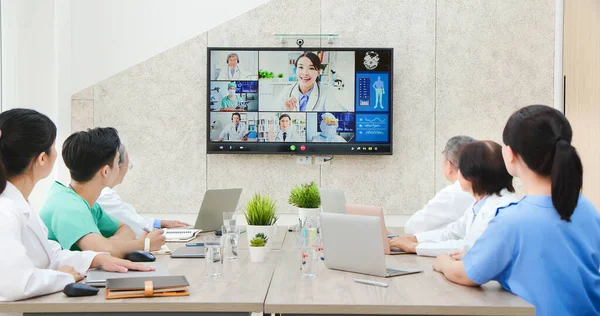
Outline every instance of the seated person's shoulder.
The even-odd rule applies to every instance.
[[[41,214],[56,216],[57,215],[73,215],[80,214],[82,215],[89,214],[89,208],[87,204],[83,199],[78,196],[69,194],[59,193],[50,195],[44,204],[40,213]]]
[[[523,212],[523,204],[517,202],[513,202],[503,206],[497,208],[497,212],[495,218],[496,221],[509,222],[518,222],[524,220],[527,216],[527,212]]]
[[[4,218],[4,217],[9,215],[14,216],[19,214],[20,212],[18,204],[13,200],[9,198],[0,196],[0,218]]]
[[[594,205],[589,199],[582,195],[580,195],[578,201],[575,212],[581,212],[585,218],[590,219],[592,218],[597,220],[600,221],[600,214]]]

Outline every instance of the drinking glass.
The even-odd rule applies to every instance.
[[[206,264],[206,272],[208,276],[212,278],[217,278],[223,275],[223,245],[220,238],[213,236],[205,236],[204,239],[205,256]]]

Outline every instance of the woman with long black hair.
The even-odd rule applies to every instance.
[[[514,176],[522,179],[526,196],[519,202],[500,210],[484,233],[462,259],[445,255],[439,256],[434,263],[433,269],[442,273],[451,281],[460,284],[474,286],[496,280],[507,290],[521,297],[535,306],[537,315],[600,315],[600,215],[590,201],[581,194],[583,172],[581,161],[575,148],[571,145],[572,129],[565,116],[553,108],[541,105],[532,105],[516,111],[508,120],[503,133],[503,156],[507,170]]]

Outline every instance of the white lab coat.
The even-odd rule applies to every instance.
[[[218,80],[233,80],[246,79],[242,73],[238,65],[236,67],[232,76],[231,71],[231,70],[229,66],[225,67],[227,68],[222,69],[219,77]]]
[[[240,122],[237,130],[237,132],[234,124],[228,124],[221,132],[219,136],[219,139],[227,140],[232,141],[238,141],[242,139],[248,132],[247,126],[243,124]]]
[[[102,190],[101,194],[97,200],[97,202],[102,208],[104,212],[130,227],[135,233],[138,238],[143,232],[143,228],[147,228],[149,230],[153,230],[155,218],[140,216],[134,207],[130,204],[123,202],[117,192],[108,187]]]
[[[349,109],[353,109],[353,105],[345,105],[349,107],[347,108],[341,105],[334,95],[334,90],[331,89],[320,84],[315,84],[309,98],[305,111],[316,111],[320,112],[331,111],[349,111]],[[299,102],[301,93],[297,83],[293,83],[295,84],[288,86],[283,89],[278,98],[278,102],[282,111],[299,111],[300,106]],[[295,108],[291,110],[286,109],[285,102],[290,98],[296,98],[297,104]]]
[[[458,180],[455,183],[447,186],[436,194],[423,208],[412,215],[405,224],[404,233],[412,235],[419,233],[439,229],[444,227],[460,218],[465,213],[465,209],[475,201],[471,194],[463,191]]]
[[[444,253],[448,253],[459,250],[468,251],[487,228],[489,221],[495,217],[497,209],[518,201],[517,197],[513,194],[503,189],[501,196],[494,194],[489,196],[475,217],[474,218],[473,209],[474,202],[466,209],[462,217],[456,221],[441,229],[415,234],[419,244],[416,248],[417,255],[426,256],[437,256]]]
[[[84,276],[97,253],[89,251],[77,251],[61,250],[61,246],[56,242],[47,239],[48,231],[46,227],[36,211],[32,209],[19,190],[8,181],[6,188],[0,196],[0,252],[4,256],[0,261],[0,301],[14,301],[61,291],[67,284],[75,282],[73,276],[55,270],[64,265],[69,265]]]
[[[303,141],[300,135],[296,132],[288,129],[285,141],[283,139],[283,131],[281,130],[277,133],[274,139],[275,142],[301,142]]]

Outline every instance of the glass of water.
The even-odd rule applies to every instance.
[[[206,264],[206,272],[209,277],[213,278],[217,278],[223,275],[223,245],[220,238],[213,236],[206,236],[204,239],[205,256]]]
[[[238,255],[239,237],[239,228],[234,225],[229,227],[223,226],[222,229],[222,236],[221,238],[223,243],[224,253],[224,259],[237,259]]]
[[[318,265],[320,257],[319,251],[317,247],[302,247],[300,253],[301,251],[301,276],[304,278],[315,278],[317,275]]]
[[[235,212],[223,212],[223,226],[227,229],[231,227],[235,227],[236,225],[236,221]]]

